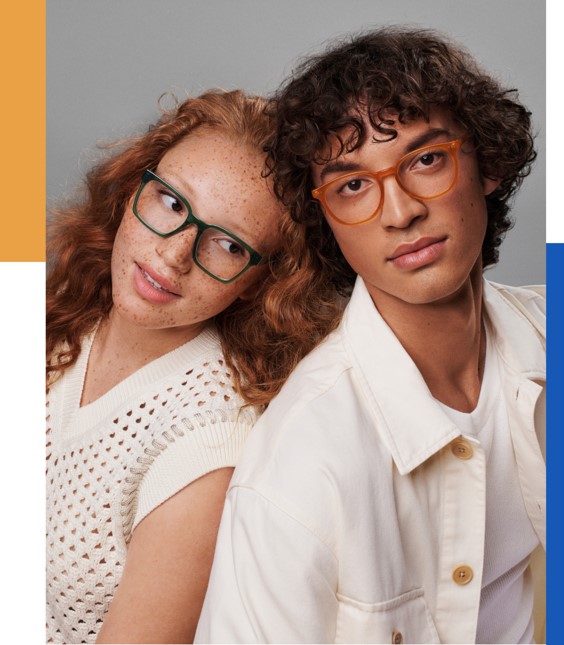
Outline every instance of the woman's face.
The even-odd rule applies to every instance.
[[[169,238],[159,237],[135,217],[131,198],[117,233],[112,254],[112,292],[114,307],[113,314],[138,327],[149,329],[174,329],[190,338],[197,334],[207,321],[225,309],[239,298],[251,297],[258,281],[267,269],[263,266],[252,267],[230,284],[219,282],[200,269],[193,261],[192,250],[197,231],[194,225]],[[263,155],[235,141],[220,130],[202,126],[184,138],[164,155],[155,172],[188,200],[196,217],[206,223],[218,225],[232,232],[264,257],[277,250],[279,237],[278,228],[282,210],[265,179],[261,177],[264,161]]]

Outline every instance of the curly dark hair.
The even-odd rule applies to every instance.
[[[517,99],[517,90],[504,88],[480,68],[468,53],[433,30],[393,26],[350,36],[319,55],[306,59],[276,93],[273,104],[278,125],[276,133],[267,145],[269,169],[274,175],[276,193],[286,204],[295,220],[307,226],[309,244],[317,254],[320,267],[331,275],[334,282],[341,291],[349,290],[355,274],[341,253],[323,216],[319,203],[311,197],[312,181],[310,170],[314,161],[325,161],[320,156],[328,137],[333,136],[341,143],[337,155],[357,149],[364,143],[368,134],[363,119],[367,116],[373,128],[390,140],[398,136],[390,112],[402,124],[421,118],[428,120],[431,109],[439,107],[447,110],[464,129],[474,145],[481,173],[487,177],[501,179],[499,187],[486,197],[488,224],[482,250],[484,268],[498,262],[498,248],[512,223],[509,217],[509,201],[529,172],[536,155],[533,144],[530,113]],[[351,134],[343,141],[343,131]]]

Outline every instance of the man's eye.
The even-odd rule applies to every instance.
[[[362,191],[369,187],[369,182],[366,178],[359,177],[348,180],[342,184],[336,184],[336,191],[338,195],[344,197],[348,196],[353,195]]]
[[[356,192],[360,189],[362,184],[361,180],[357,179],[355,179],[350,181],[345,185],[344,189],[347,190],[351,192]]]
[[[422,153],[413,160],[413,169],[422,168],[437,168],[443,166],[446,160],[447,153],[441,150],[435,150]]]
[[[435,159],[435,153],[428,153],[424,155],[418,160],[423,164],[423,165],[428,166],[432,165],[434,163]]]

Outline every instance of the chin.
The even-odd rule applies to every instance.
[[[436,285],[432,288],[424,291],[422,299],[418,304],[441,304],[455,301],[464,296],[467,295],[470,284],[469,280],[465,280],[461,282],[449,283],[442,285]]]
[[[441,280],[433,279],[429,276],[430,279],[422,281],[416,280],[410,285],[403,289],[399,289],[391,294],[407,304],[416,305],[422,305],[445,302],[457,297],[464,288],[465,281],[449,279]]]
[[[158,316],[148,314],[147,308],[139,305],[139,303],[131,303],[126,300],[120,300],[118,297],[113,304],[114,314],[122,320],[135,327],[147,329],[158,328],[161,326],[157,320]]]

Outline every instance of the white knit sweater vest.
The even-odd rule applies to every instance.
[[[240,450],[259,413],[254,407],[241,408],[242,400],[236,395],[215,330],[207,329],[196,338],[143,367],[90,405],[79,407],[92,337],[85,339],[79,359],[49,391],[47,403],[47,643],[89,643],[94,642],[121,577],[131,534],[139,522],[153,509],[197,478],[216,469],[236,464]]]

